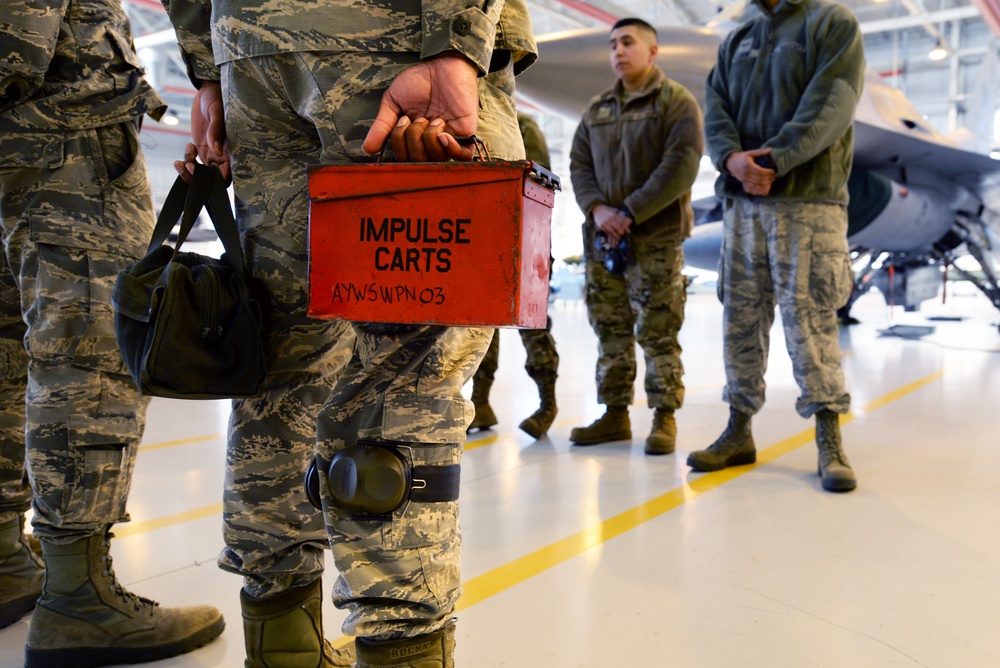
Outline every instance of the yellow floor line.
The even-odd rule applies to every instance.
[[[901,397],[942,378],[945,370],[941,370],[898,389],[870,402],[860,410],[860,414],[867,414]]]
[[[494,433],[487,436],[470,441],[466,441],[464,447],[464,451],[469,451],[490,445],[498,441],[499,437],[499,434]]]
[[[494,569],[462,583],[463,592],[457,606],[458,611],[463,610],[506,590],[582,553],[684,504],[698,496],[814,440],[814,429],[811,428],[759,451],[756,464],[730,468],[704,474],[673,490],[615,516],[586,528],[582,531]],[[869,403],[862,409],[862,413],[868,413],[943,377],[943,371],[939,371],[887,394]],[[841,423],[846,424],[854,419],[851,414],[841,416]]]
[[[754,469],[814,440],[814,429],[811,428],[757,452],[757,464],[725,469],[695,477],[684,485],[565,538],[469,580],[463,583],[463,593],[457,605],[457,610],[464,610],[659,516]],[[115,526],[114,535],[121,537],[139,534],[222,513],[222,503],[145,521]],[[869,402],[858,413],[867,414],[942,378],[944,370],[929,375]],[[494,441],[498,436],[490,436],[474,443],[473,447],[480,447]],[[854,414],[841,415],[841,425],[854,421]],[[148,447],[169,447],[166,443]],[[216,435],[204,439],[220,437]]]
[[[139,534],[179,524],[204,518],[222,513],[222,504],[219,503],[175,514],[149,520],[118,525],[114,527],[113,532],[116,537],[122,537]]]
[[[140,445],[139,451],[143,452],[182,445],[217,439],[225,439],[225,434],[212,434],[189,438],[144,445]]]

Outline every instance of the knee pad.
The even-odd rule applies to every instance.
[[[363,440],[354,445],[338,452],[326,468],[328,489],[333,506],[348,512],[356,519],[386,519],[411,500],[426,503],[456,501],[459,495],[460,464],[414,466],[411,447],[402,443]],[[322,508],[320,491],[321,479],[319,473],[322,462],[316,457],[310,464],[305,476],[305,486],[307,497],[316,508]]]

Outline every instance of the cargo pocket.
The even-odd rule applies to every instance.
[[[7,133],[0,133],[0,174],[29,168],[39,170],[55,169],[62,166],[65,160],[65,136],[60,133],[40,133],[21,134]]]
[[[835,233],[821,232],[812,234],[811,243],[809,281],[809,288],[812,301],[817,309],[826,311],[838,309],[847,303],[851,293],[853,277],[845,235]]]
[[[126,264],[126,258],[116,254],[57,245],[59,241],[47,233],[35,235],[34,231],[37,221],[33,218],[31,222],[37,259],[36,281],[30,297],[27,346],[33,357],[54,363],[68,363],[81,368],[122,375],[127,373],[115,336],[111,294],[117,273]]]
[[[438,602],[445,602],[459,587],[460,535],[458,528],[458,501],[436,502],[422,502],[410,501],[395,513],[391,521],[382,524],[382,548],[395,554],[390,561],[400,569],[410,571],[404,577],[418,581],[422,579],[429,591]],[[413,457],[418,463],[425,459],[422,455],[434,452],[457,461],[461,455],[461,444],[435,446],[413,445]]]
[[[22,379],[26,377],[28,360],[24,345],[21,340],[16,338],[0,340],[0,376],[4,383],[11,383],[17,379]]]
[[[71,524],[114,523],[126,518],[126,507],[132,462],[127,445],[120,434],[137,434],[138,430],[135,418],[74,415],[69,417],[67,424],[68,451],[70,460],[67,464],[63,494],[63,521]]]
[[[386,397],[381,437],[386,441],[404,444],[400,452],[413,465],[443,466],[460,463],[465,430],[464,401],[446,397],[420,397],[409,394],[392,394]],[[393,515],[393,519],[383,529],[383,546],[388,549],[403,549],[421,547],[457,540],[457,501],[426,503],[410,501]]]

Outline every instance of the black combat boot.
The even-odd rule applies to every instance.
[[[24,514],[12,512],[7,520],[0,523],[0,628],[4,628],[16,622],[33,609],[42,589],[44,570],[42,562],[31,548],[28,539],[24,533]]]
[[[612,441],[631,440],[631,432],[628,406],[607,406],[605,414],[587,427],[574,428],[571,432],[570,439],[575,445],[592,445]]]
[[[43,537],[42,544],[46,573],[42,592],[31,618],[25,653],[25,668],[90,668],[112,664],[135,664],[166,658],[189,652],[210,642],[221,634],[225,625],[221,613],[214,607],[161,608],[157,603],[127,591],[118,582],[113,572],[109,550],[111,534],[89,536],[67,545],[54,544]]]
[[[540,407],[530,416],[520,423],[519,428],[537,440],[545,435],[554,420],[557,413],[557,408],[555,390],[555,378],[536,378],[535,381],[538,387],[540,402]]]
[[[645,453],[653,455],[663,455],[675,452],[676,444],[676,424],[673,410],[665,408],[656,408],[654,412],[652,428],[645,445]]]
[[[848,460],[842,448],[841,437],[839,426],[839,415],[827,409],[822,409],[816,413],[816,441],[818,448],[818,472],[822,480],[822,487],[828,491],[837,492],[851,491],[857,487],[857,480]]]
[[[447,627],[431,633],[419,635],[414,637],[388,641],[374,641],[360,637],[356,639],[356,668],[454,668],[455,628],[452,624]]]
[[[751,430],[751,415],[739,411],[730,406],[730,417],[728,425],[718,439],[706,449],[690,453],[686,463],[696,472],[705,472],[719,470],[732,466],[751,464],[756,461],[756,452]]]
[[[489,395],[493,382],[493,378],[481,377],[478,373],[473,380],[473,387],[471,399],[475,407],[475,416],[471,424],[469,425],[468,430],[478,429],[481,430],[497,425],[498,421],[489,403]]]
[[[248,596],[243,589],[240,594],[246,652],[245,668],[320,668],[349,667],[353,665],[353,648],[334,648],[324,637],[321,612],[322,606],[321,582],[318,578],[314,583],[284,591],[276,595],[258,599]]]

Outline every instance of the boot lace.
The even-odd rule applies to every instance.
[[[100,543],[103,550],[102,558],[104,562],[105,568],[102,575],[111,579],[111,583],[108,589],[127,605],[131,605],[135,612],[142,612],[144,608],[148,608],[147,612],[149,616],[153,615],[155,607],[160,604],[152,600],[133,593],[124,588],[118,581],[112,567],[112,558],[110,554],[110,540],[113,535],[109,534]]]

